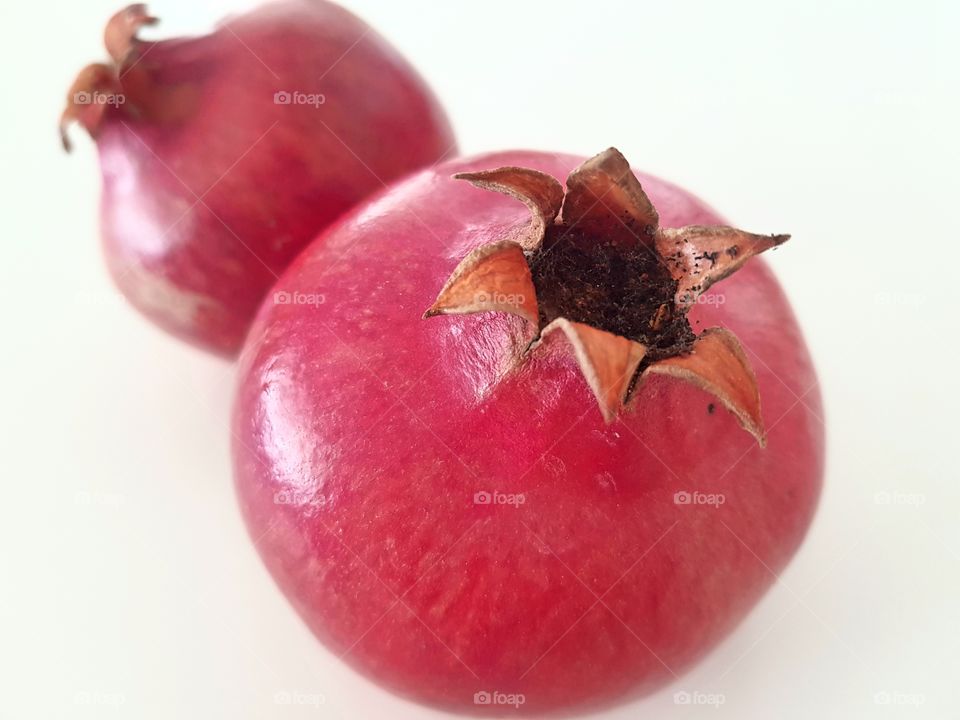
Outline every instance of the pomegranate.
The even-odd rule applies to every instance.
[[[269,570],[309,626],[334,652],[396,692],[429,704],[470,712],[569,710],[635,696],[672,681],[735,627],[797,550],[815,510],[823,471],[823,432],[815,374],[796,321],[773,274],[755,255],[787,239],[733,230],[694,196],[661,180],[634,172],[613,148],[585,162],[565,155],[515,151],[449,162],[410,178],[342,220],[291,265],[275,291],[325,297],[324,304],[264,304],[243,352],[233,421],[236,488],[246,523]]]
[[[136,307],[170,333],[228,357],[236,353],[262,297],[278,275],[316,233],[357,202],[401,176],[441,159],[456,148],[450,128],[434,96],[404,59],[366,24],[345,10],[323,0],[283,0],[225,21],[210,35],[153,42],[137,39],[138,28],[155,22],[143,5],[133,5],[115,15],[107,25],[104,42],[113,62],[85,67],[70,90],[60,132],[68,150],[67,125],[76,120],[92,134],[98,147],[103,179],[101,210],[102,237],[109,269],[117,285]]]

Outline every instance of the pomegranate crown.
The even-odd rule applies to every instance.
[[[763,447],[765,436],[755,375],[737,338],[725,328],[713,327],[695,336],[686,317],[698,298],[712,285],[733,273],[753,256],[785,242],[790,235],[757,235],[725,226],[660,227],[658,214],[623,155],[612,147],[578,166],[568,177],[566,193],[557,179],[533,169],[506,167],[455,175],[478,187],[506,194],[524,203],[530,210],[530,221],[502,240],[476,248],[459,263],[424,316],[501,312],[517,315],[531,326],[534,336],[522,356],[535,351],[551,333],[561,332],[595,398],[605,421],[612,422],[639,388],[652,375],[667,375],[690,383],[714,396]]]
[[[155,43],[142,42],[137,35],[142,27],[156,25],[160,21],[149,13],[145,4],[138,3],[127,6],[112,16],[105,27],[104,44],[111,62],[89,64],[79,72],[69,89],[59,123],[60,138],[64,149],[69,152],[72,147],[68,133],[69,126],[75,122],[80,124],[95,140],[111,112],[122,111],[128,120],[141,120],[169,124],[181,122],[195,111],[199,103],[199,90],[194,82],[187,81],[171,84],[158,84],[151,67],[141,61]]]

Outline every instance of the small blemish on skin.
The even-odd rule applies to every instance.
[[[713,403],[709,403],[707,407],[707,412],[712,415],[714,413],[715,409],[715,404]]]
[[[596,476],[596,479],[601,488],[608,490],[612,489],[615,493],[618,490],[616,482],[612,474],[608,471],[604,471]]]
[[[552,477],[560,479],[564,477],[566,468],[565,463],[559,457],[552,455],[548,455],[543,457],[540,461],[545,471],[549,473]]]

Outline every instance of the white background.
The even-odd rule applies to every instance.
[[[829,436],[828,472],[820,511],[801,554],[742,626],[687,677],[648,699],[606,712],[610,718],[958,718],[960,662],[960,481],[955,461],[960,401],[957,366],[958,161],[957,4],[950,2],[577,2],[350,0],[350,6],[396,42],[444,98],[466,152],[525,146],[590,154],[614,144],[637,166],[688,186],[742,226],[792,232],[794,239],[771,258],[798,311],[821,374]],[[234,367],[170,340],[138,317],[113,291],[100,258],[96,230],[98,178],[93,145],[81,137],[72,158],[60,153],[55,124],[67,86],[83,63],[103,58],[100,32],[119,0],[0,3],[3,72],[0,196],[2,200],[2,494],[0,502],[0,713],[2,718],[430,718],[441,714],[398,700],[343,666],[313,639],[272,584],[246,537],[232,498],[227,425]],[[222,14],[242,7],[226,1],[164,0],[150,6],[165,22],[146,37],[204,31]],[[674,704],[675,691],[722,693],[720,708]],[[275,705],[274,695],[284,691],[324,696],[322,707]]]

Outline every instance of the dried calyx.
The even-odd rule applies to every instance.
[[[535,170],[512,167],[456,175],[482,188],[504,193],[528,205],[532,220],[503,240],[475,249],[458,265],[425,316],[507,311],[526,320],[536,332],[527,352],[535,352],[546,336],[560,330],[578,363],[606,421],[611,422],[646,378],[658,373],[684,380],[714,395],[763,446],[765,439],[756,379],[737,338],[724,328],[711,328],[695,336],[686,316],[704,290],[739,269],[748,259],[787,240],[789,235],[758,235],[723,226],[690,226],[674,229],[660,228],[658,214],[622,155],[612,147],[580,165],[568,176],[566,193],[555,178]]]
[[[195,90],[189,83],[162,87],[155,86],[151,74],[139,61],[146,53],[137,35],[141,27],[157,24],[158,20],[149,14],[145,4],[133,4],[116,13],[107,23],[104,33],[104,43],[112,62],[90,64],[81,70],[68,91],[65,108],[60,116],[60,136],[64,149],[70,152],[71,146],[67,131],[72,122],[80,123],[94,139],[109,107],[121,107],[132,117],[142,117],[171,123],[187,116],[196,104]]]

